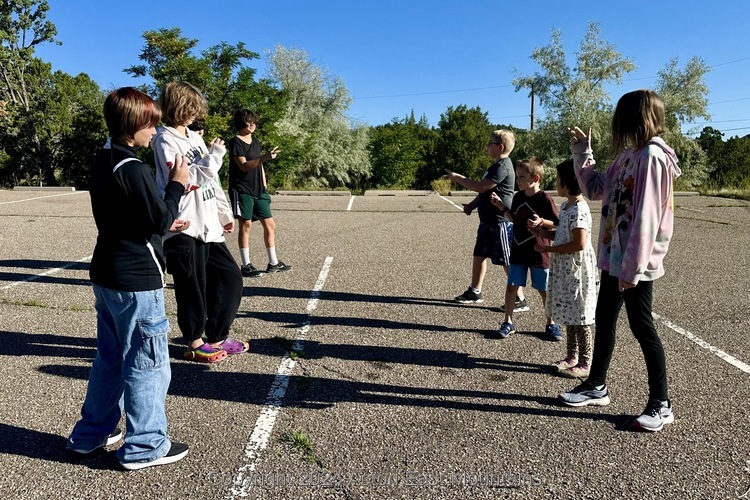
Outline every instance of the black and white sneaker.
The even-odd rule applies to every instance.
[[[470,287],[464,293],[454,298],[456,302],[464,304],[475,303],[479,304],[484,302],[481,292],[474,292]]]
[[[292,265],[286,264],[279,260],[276,265],[268,264],[266,271],[267,273],[286,272],[292,270]]]
[[[241,266],[241,272],[244,277],[258,277],[265,272],[256,268],[250,263]]]
[[[127,470],[137,470],[149,467],[170,464],[178,461],[184,458],[188,454],[189,448],[187,444],[173,442],[170,449],[166,455],[160,458],[151,461],[143,462],[120,462],[121,466]]]
[[[559,395],[558,399],[567,405],[575,407],[590,406],[605,406],[611,403],[606,384],[598,388],[587,381],[577,386],[570,391]]]
[[[83,448],[79,447],[74,443],[69,442],[66,449],[70,452],[80,455],[87,455],[92,453],[106,446],[109,446],[118,442],[124,436],[122,431],[118,426],[107,438],[107,439],[97,446],[90,448]]]
[[[650,399],[642,414],[633,422],[633,427],[651,432],[660,431],[665,424],[670,424],[674,422],[674,417],[671,402],[668,400],[664,401],[657,399]]]
[[[524,312],[529,311],[529,307],[527,302],[525,298],[523,299],[519,299],[516,296],[513,312]],[[505,306],[501,305],[498,312],[505,313]]]

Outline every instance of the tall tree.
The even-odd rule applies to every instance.
[[[372,185],[382,188],[413,188],[417,180],[417,175],[420,170],[426,167],[436,134],[430,130],[425,117],[416,122],[413,112],[410,116],[402,120],[393,119],[391,123],[371,128],[369,148],[373,174]],[[433,141],[429,140],[432,135]]]
[[[5,104],[5,110],[17,134],[12,131],[8,134],[30,146],[31,159],[18,165],[22,177],[26,175],[26,170],[34,166],[38,165],[46,182],[51,185],[56,183],[48,147],[44,144],[41,134],[44,125],[35,110],[40,99],[36,94],[37,87],[30,84],[30,80],[44,74],[44,67],[34,55],[34,51],[37,46],[44,43],[59,43],[55,38],[57,31],[54,25],[46,19],[49,6],[47,0],[5,0],[0,6],[0,92],[0,98]],[[49,67],[45,71],[49,75]]]
[[[248,61],[258,59],[259,53],[248,50],[242,41],[233,46],[225,42],[212,46],[198,54],[193,53],[199,40],[185,37],[179,28],[162,29],[144,32],[145,45],[139,57],[142,63],[125,68],[125,72],[135,77],[150,77],[153,81],[143,87],[145,91],[155,97],[165,83],[175,80],[187,81],[200,89],[207,98],[209,110],[206,133],[210,137],[220,136],[228,138],[236,134],[230,122],[233,114],[238,108],[250,108],[258,115],[262,123],[258,135],[262,142],[271,142],[283,148],[285,144],[277,139],[275,124],[281,117],[285,109],[285,96],[267,79],[255,80],[256,70],[246,65]]]
[[[299,186],[351,187],[358,188],[371,176],[370,161],[367,150],[369,128],[351,123],[345,114],[352,102],[343,80],[332,75],[325,69],[312,63],[306,51],[278,46],[268,55],[270,75],[287,98],[286,108],[283,116],[276,125],[279,136],[286,141],[285,152],[274,161],[284,176],[284,183]]]
[[[486,153],[487,141],[492,128],[488,120],[486,112],[482,112],[479,107],[469,108],[465,105],[460,105],[456,107],[449,107],[445,113],[441,115],[438,125],[439,137],[436,144],[432,164],[435,170],[433,179],[443,174],[444,167],[474,179],[480,179],[490,162]]]
[[[513,81],[517,91],[527,89],[537,97],[547,115],[538,128],[539,142],[548,144],[557,157],[567,156],[569,150],[567,128],[574,125],[593,128],[594,135],[598,140],[594,141],[595,155],[601,162],[612,157],[609,145],[612,104],[604,85],[621,83],[623,76],[636,68],[633,61],[619,53],[614,46],[602,38],[598,23],[590,22],[586,34],[577,53],[574,67],[568,66],[562,42],[562,32],[556,29],[552,31],[549,44],[532,52],[531,57],[542,69],[530,76],[516,75]]]

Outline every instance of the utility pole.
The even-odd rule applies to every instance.
[[[530,123],[530,131],[534,131],[534,112],[535,114],[534,106],[535,96],[533,83],[531,86],[530,98],[531,96],[531,102]]]

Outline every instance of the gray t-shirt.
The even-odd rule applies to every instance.
[[[507,157],[501,159],[490,166],[483,176],[483,179],[488,179],[497,184],[494,188],[479,194],[478,211],[480,221],[491,224],[509,221],[503,215],[501,211],[490,202],[491,195],[494,191],[502,201],[505,206],[510,210],[514,190],[515,180],[515,174],[512,161]]]

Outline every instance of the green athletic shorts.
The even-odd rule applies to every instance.
[[[269,219],[273,217],[271,211],[271,198],[267,191],[257,197],[237,192],[236,190],[230,190],[230,200],[234,217],[253,221],[258,220]]]

